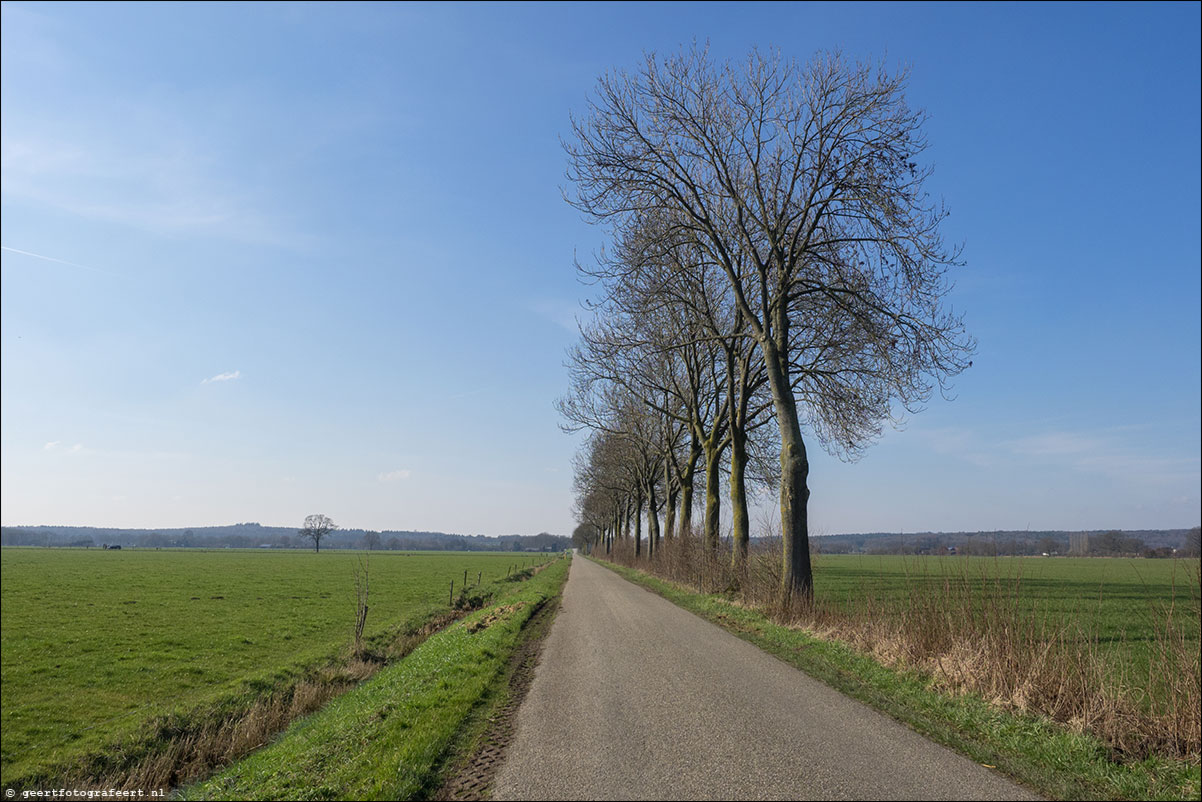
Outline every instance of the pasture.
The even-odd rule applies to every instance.
[[[916,603],[942,602],[951,613],[972,605],[1011,605],[1030,616],[1068,625],[1091,638],[1114,658],[1145,671],[1149,670],[1150,645],[1165,622],[1168,609],[1173,606],[1176,620],[1191,622],[1188,611],[1197,609],[1199,594],[1199,560],[1191,559],[990,557],[863,555],[817,555],[815,567],[816,599],[847,610],[866,607],[887,610]],[[1196,643],[1199,639],[1196,614],[1184,635]]]
[[[0,613],[2,636],[2,770],[4,784],[136,738],[150,721],[268,693],[308,670],[345,656],[351,646],[356,607],[353,572],[362,552],[121,550],[117,551],[7,548],[0,551],[3,580]],[[545,556],[518,553],[372,552],[369,556],[370,596],[364,641],[378,643],[417,627],[450,609],[449,586],[453,578],[457,595],[465,573],[487,588],[514,568],[541,561]]]

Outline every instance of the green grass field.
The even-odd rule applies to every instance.
[[[84,550],[7,548],[0,551],[2,656],[2,783],[6,785],[136,737],[150,719],[179,714],[268,691],[349,651],[355,612],[353,569],[361,554],[346,552]],[[365,639],[379,643],[449,610],[449,584],[454,579],[457,594],[466,570],[473,585],[480,573],[486,589],[513,568],[537,562],[546,556],[499,553],[373,553],[369,556],[371,592]]]
[[[1035,614],[1072,623],[1086,633],[1097,636],[1097,643],[1136,670],[1148,670],[1149,647],[1166,605],[1197,604],[1199,589],[1199,561],[1158,559],[987,557],[930,557],[859,555],[818,555],[815,564],[816,599],[844,607],[867,604],[897,605],[915,596],[943,595],[969,589],[983,604],[1002,599],[1011,600]],[[1186,634],[1197,642],[1200,633],[1194,629]]]

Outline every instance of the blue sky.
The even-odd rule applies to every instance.
[[[974,368],[957,381],[953,403],[937,399],[852,465],[813,456],[811,514],[816,532],[1192,527],[1201,518],[1199,4],[1083,5],[698,4],[638,5],[72,5],[4,3],[2,27],[2,469],[3,523],[169,527],[252,521],[291,526],[320,511],[344,526],[494,534],[571,531],[571,459],[580,439],[561,434],[552,404],[568,382],[562,364],[584,293],[571,265],[605,240],[561,199],[566,161],[560,142],[602,71],[635,67],[642,54],[708,40],[717,58],[740,58],[751,46],[776,47],[802,60],[825,48],[912,67],[909,101],[929,111],[931,191],[949,204],[948,239],[966,247],[954,300],[980,344]]]

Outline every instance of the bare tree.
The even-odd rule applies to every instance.
[[[356,655],[362,655],[363,651],[362,643],[364,630],[369,609],[370,584],[369,567],[369,555],[359,555],[356,565],[352,569],[356,601],[356,609],[354,631],[354,650]]]
[[[642,556],[642,516],[645,508],[648,514],[648,557],[659,543],[658,511],[662,500],[657,492],[660,488],[664,421],[654,409],[645,405],[622,384],[590,381],[573,385],[573,393],[557,402],[566,421],[562,428],[570,432],[589,427],[596,436],[590,440],[591,452],[586,465],[577,465],[577,484],[582,498],[588,496],[599,476],[608,475],[610,483],[623,489],[624,518],[634,523],[635,556]]]
[[[320,541],[327,535],[338,528],[336,524],[330,518],[323,514],[313,514],[306,517],[303,526],[299,531],[299,535],[312,541],[316,552],[319,552]]]
[[[959,318],[945,309],[948,267],[958,264],[958,253],[945,247],[939,229],[947,211],[931,201],[922,186],[931,170],[916,163],[924,149],[923,114],[909,109],[904,98],[906,76],[868,65],[852,65],[838,55],[819,57],[807,66],[753,52],[744,65],[716,65],[697,47],[664,60],[650,54],[636,74],[616,73],[601,77],[587,117],[573,121],[574,141],[567,143],[575,207],[612,226],[617,240],[636,237],[651,218],[668,227],[664,241],[695,246],[726,279],[731,300],[762,359],[780,436],[780,502],[784,557],[781,588],[786,596],[813,597],[807,519],[809,461],[802,433],[803,422],[830,452],[852,459],[877,436],[896,403],[905,410],[919,410],[933,389],[968,366],[973,344]]]
[[[597,524],[587,521],[577,525],[573,532],[571,537],[573,545],[583,553],[589,553],[597,542],[600,541],[601,529]]]
[[[722,350],[699,321],[697,294],[705,291],[673,279],[677,265],[660,260],[676,254],[659,248],[651,227],[618,243],[614,260],[602,260],[594,267],[577,266],[583,274],[604,284],[607,296],[594,307],[598,314],[593,323],[581,327],[581,343],[569,352],[573,391],[559,406],[566,419],[581,422],[583,409],[598,407],[609,412],[605,392],[596,388],[619,387],[624,396],[633,398],[658,415],[663,440],[659,449],[668,503],[679,497],[681,531],[691,531],[694,485],[699,461],[704,457],[705,496],[703,537],[708,547],[716,551],[719,534],[721,456],[729,441]],[[665,514],[666,535],[675,528],[675,514]],[[598,418],[596,412],[583,417]]]
[[[1182,550],[1184,556],[1191,556],[1195,557],[1202,554],[1202,527],[1195,526],[1187,532],[1183,541]]]

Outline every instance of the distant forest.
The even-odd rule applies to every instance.
[[[812,537],[811,547],[821,554],[939,554],[1047,556],[1130,556],[1151,557],[1200,556],[1200,527],[1189,529],[1156,530],[1032,531],[944,532],[842,534]],[[247,548],[312,549],[312,542],[300,536],[298,529],[245,523],[224,526],[169,529],[134,529],[56,526],[0,527],[0,546],[98,547],[111,546],[150,548]],[[549,534],[492,536],[447,534],[439,532],[338,529],[322,539],[322,549],[439,550],[468,551],[557,551],[573,546],[571,538]],[[769,538],[752,538],[757,545],[769,543]]]
[[[820,553],[837,554],[946,554],[1040,556],[1127,556],[1152,557],[1199,556],[1201,528],[1156,530],[1103,530],[1076,532],[1060,531],[1003,531],[934,533],[930,532],[851,534],[811,537],[811,549]]]
[[[126,548],[243,548],[312,549],[312,542],[300,535],[297,528],[266,526],[251,522],[223,526],[170,529],[132,529],[56,526],[0,527],[0,546],[100,547],[117,545]],[[557,551],[572,547],[570,538],[551,534],[487,536],[408,531],[377,531],[358,529],[338,529],[321,539],[321,549],[443,550],[464,551]]]

